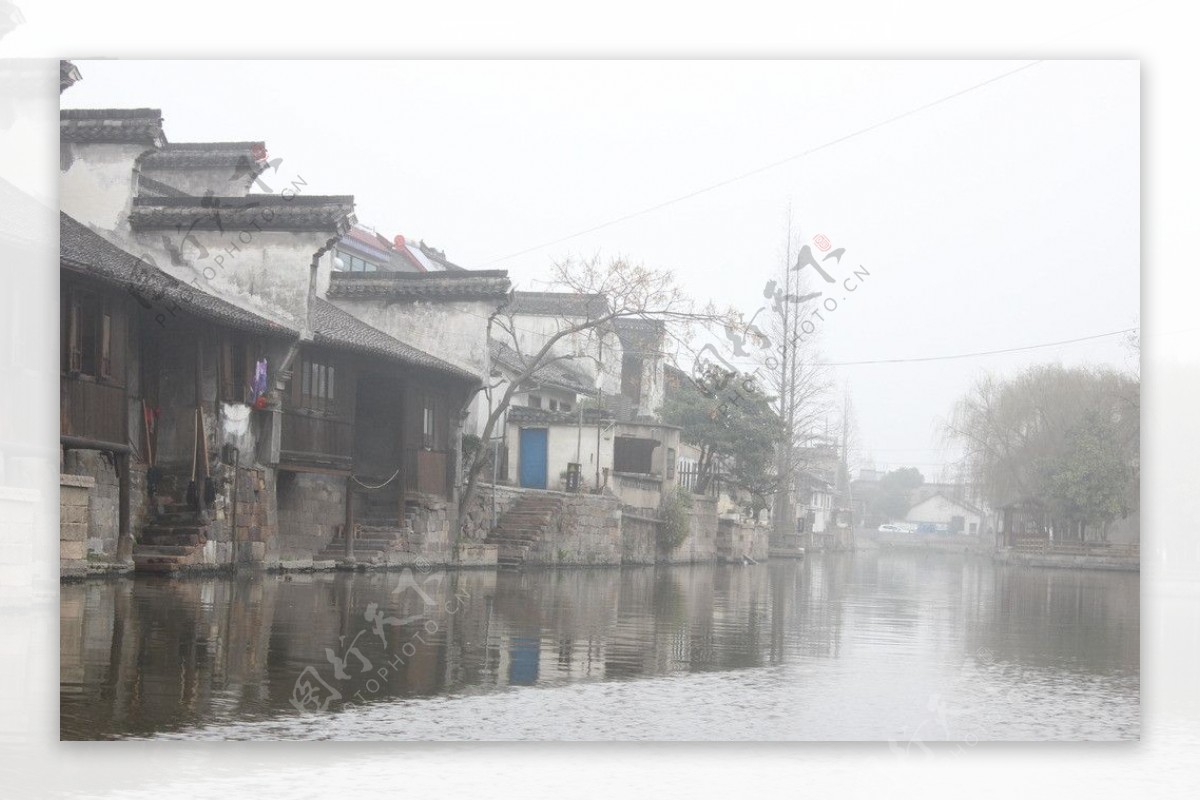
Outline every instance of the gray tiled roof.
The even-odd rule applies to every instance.
[[[407,365],[416,366],[451,374],[456,377],[478,383],[479,377],[462,368],[456,366],[400,341],[360,320],[348,312],[321,298],[314,298],[311,308],[311,318],[314,340],[317,344],[344,348],[369,355],[378,356]]]
[[[66,214],[60,212],[60,259],[66,267],[114,286],[129,290],[133,298],[151,302],[164,309],[173,304],[180,311],[220,324],[261,334],[298,337],[300,332],[294,328],[269,320],[178,280],[153,265],[135,257],[106,240]],[[478,376],[404,343],[365,323],[323,299],[317,298],[310,309],[315,343],[381,357],[404,364],[444,372],[469,381],[478,381]]]
[[[298,331],[260,316],[178,280],[162,271],[157,267],[130,254],[106,240],[66,214],[60,212],[60,260],[69,268],[129,291],[134,298],[144,303],[152,302],[165,309],[173,306],[182,311],[213,322],[257,333],[298,337]]]
[[[71,61],[65,60],[60,60],[60,94],[82,79],[82,75],[78,69]]]
[[[136,109],[64,109],[60,111],[60,138],[68,141],[102,143],[140,143],[152,146],[162,146],[166,141],[162,126],[161,109],[140,108]]]
[[[385,272],[361,273],[333,272],[328,293],[330,297],[354,299],[378,298],[400,300],[497,300],[507,296],[510,286],[506,270],[474,271],[464,270],[449,272]]]
[[[165,144],[161,149],[145,156],[140,162],[143,167],[153,169],[208,168],[236,167],[242,165],[248,168],[255,164],[254,154],[256,147],[265,152],[265,144],[260,141],[248,141],[244,142],[194,142]]]
[[[513,293],[512,301],[503,309],[508,313],[517,314],[595,318],[600,317],[609,311],[607,301],[603,295],[566,292],[532,292],[518,291]]]
[[[221,230],[236,232],[252,227],[257,230],[329,232],[338,235],[344,233],[354,221],[354,196],[293,196],[289,198],[266,194],[241,197],[134,197],[130,218],[131,226],[136,230],[177,229],[210,231]]]
[[[557,361],[538,368],[532,375],[532,380],[542,385],[546,385],[581,394],[594,395],[597,391],[587,375],[575,369],[567,362]],[[491,338],[489,342],[492,359],[503,367],[515,372],[523,372],[528,362],[511,347],[500,341]]]
[[[143,174],[138,176],[138,188],[139,196],[158,196],[189,197],[188,193],[149,177]]]
[[[662,340],[665,330],[665,324],[662,320],[631,317],[613,319],[613,327],[625,351],[631,353],[655,353],[662,349]]]

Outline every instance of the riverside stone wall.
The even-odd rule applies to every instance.
[[[766,561],[769,557],[769,536],[770,530],[768,526],[755,523],[737,521],[729,518],[721,518],[718,523],[717,550],[719,558],[728,561],[738,562],[748,558],[757,562]]]
[[[260,467],[246,468],[225,466],[229,481],[219,496],[217,517],[223,524],[219,543],[221,547],[220,561],[225,562],[225,549],[229,550],[229,560],[249,565],[264,564],[268,554],[277,554],[279,545],[279,514],[276,504],[276,471]],[[233,477],[236,468],[236,517],[235,521]]]
[[[60,574],[65,577],[84,576],[87,572],[87,555],[90,512],[90,493],[95,485],[95,479],[89,476],[71,475],[60,475]]]
[[[717,548],[718,522],[717,504],[719,499],[709,496],[693,495],[691,509],[689,515],[689,533],[682,543],[669,554],[659,554],[659,561],[675,564],[717,561]]]
[[[1136,572],[1140,571],[1140,557],[1129,555],[1117,555],[1109,556],[1093,554],[1084,555],[1024,552],[1017,551],[1010,548],[1005,548],[996,551],[993,556],[994,560],[1000,563],[1019,566],[1052,568],[1131,571]]]
[[[411,529],[409,547],[411,552],[433,564],[448,564],[454,561],[454,538],[451,532],[457,512],[445,499],[434,496],[422,495],[406,503],[406,515],[410,517]]]
[[[556,566],[620,565],[623,557],[623,528],[619,500],[611,494],[565,493],[527,489],[498,485],[481,485],[467,515],[464,531],[464,544],[481,544],[491,528],[494,513],[497,520],[521,498],[535,493],[562,498],[562,514],[555,524],[543,533],[541,540],[526,554],[526,565]],[[460,547],[460,561],[465,551]]]
[[[487,536],[493,524],[493,512],[497,521],[527,490],[502,485],[480,484],[476,490],[475,496],[468,511],[464,527],[463,540],[469,542],[482,542]],[[495,503],[493,509],[493,498]]]
[[[267,562],[273,566],[291,567],[295,563],[310,562],[333,538],[339,526],[345,523],[345,477],[319,474],[281,471],[276,478],[277,485],[278,535],[272,538],[270,529],[263,531],[265,520],[254,522],[252,518],[246,521],[247,529],[241,533],[252,541],[261,538],[266,542]],[[239,529],[243,528],[242,509],[239,505]]]
[[[857,531],[855,535],[856,542],[865,547],[891,548],[988,555],[994,550],[994,537],[990,535],[940,535],[899,532]]]
[[[102,561],[114,561],[118,559],[120,486],[115,460],[110,453],[93,450],[67,450],[62,461],[62,474],[91,478],[93,482],[89,491],[90,502],[85,541],[86,553]],[[134,536],[145,523],[148,509],[145,465],[130,458],[130,526]]]
[[[620,525],[622,564],[635,565],[652,565],[658,560],[657,541],[658,520],[626,511],[622,514]]]
[[[558,566],[621,565],[623,553],[622,516],[618,499],[606,494],[595,495],[579,493],[566,495],[563,504],[563,511],[558,525],[549,529],[546,534],[526,555],[526,564],[533,565]]]

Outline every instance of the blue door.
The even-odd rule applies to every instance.
[[[519,463],[519,473],[520,487],[545,489],[547,485],[548,429],[521,429],[520,434]]]

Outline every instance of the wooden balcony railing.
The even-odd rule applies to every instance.
[[[450,468],[452,463],[449,452],[445,451],[418,449],[403,450],[403,468],[404,486],[407,491],[417,492],[444,497],[448,497],[451,484]]]
[[[60,434],[70,436],[125,445],[128,439],[127,430],[127,403],[125,390],[121,387],[70,377],[62,377],[61,386]]]
[[[281,422],[281,461],[349,467],[352,459],[353,428],[348,422],[295,412],[284,411]]]

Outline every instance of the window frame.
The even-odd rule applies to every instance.
[[[437,402],[435,396],[428,394],[422,394],[421,443],[423,449],[427,451],[436,450],[437,440]]]
[[[337,411],[338,397],[336,391],[336,366],[325,357],[315,354],[302,354],[301,362],[300,391],[299,395],[301,408],[311,411],[331,414]]]
[[[65,331],[60,329],[64,342],[65,364],[60,365],[66,374],[74,378],[106,382],[113,381],[113,351],[117,309],[108,299],[93,291],[72,286],[67,292],[66,319],[62,321]]]

